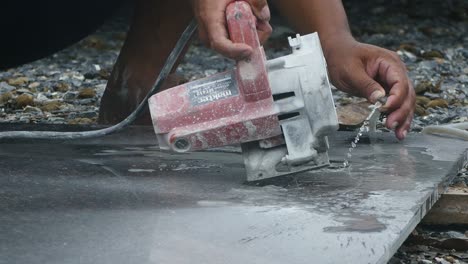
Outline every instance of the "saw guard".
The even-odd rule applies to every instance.
[[[292,54],[287,56],[268,61],[267,66],[273,96],[275,100],[275,106],[285,143],[266,148],[262,141],[242,144],[242,149],[247,172],[247,181],[254,181],[321,168],[329,165],[327,136],[335,132],[338,128],[338,122],[327,72],[326,64],[317,33],[304,36],[297,35],[296,38],[289,38]]]

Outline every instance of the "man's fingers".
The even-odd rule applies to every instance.
[[[218,20],[207,21],[205,24],[209,40],[209,47],[215,50],[225,56],[232,59],[239,60],[244,59],[250,57],[253,51],[251,47],[245,44],[241,44],[233,43],[228,37],[228,33],[226,27],[226,23],[224,14],[223,10],[223,16],[215,17]]]
[[[411,81],[409,79],[407,75],[404,71],[399,62],[386,60],[380,63],[379,70],[379,75],[385,85],[389,91],[389,97],[386,103],[383,108],[386,111],[391,112],[399,108],[405,101],[408,94]]]
[[[396,136],[399,140],[403,140],[406,136],[409,130],[410,130],[410,126],[414,116],[413,112],[405,113],[399,113],[398,111],[394,111],[387,119],[387,127],[394,130]]]
[[[272,32],[272,28],[269,22],[261,21],[260,20],[257,24],[257,31],[259,39],[261,44],[265,43],[270,36]]]
[[[246,44],[240,43],[233,43],[229,38],[226,26],[226,6],[234,0],[220,0],[216,1],[201,0],[192,2],[197,19],[199,23],[199,31],[200,39],[209,47],[215,50],[224,56],[232,59],[239,60],[249,58],[253,52],[252,48]],[[265,42],[271,34],[272,29],[269,23],[270,15],[270,11],[266,0],[245,0],[252,8],[253,13],[257,18],[257,32],[261,43]]]
[[[387,128],[394,130],[396,135],[398,139],[403,140],[410,128],[410,125],[413,119],[414,113],[414,103],[415,99],[410,90],[404,103],[400,107],[400,108],[392,112],[388,115],[386,124]]]
[[[271,16],[270,10],[269,9],[268,4],[266,0],[247,0],[247,1],[250,5],[254,14],[259,20],[264,21],[269,21]]]
[[[372,103],[376,103],[378,99],[379,99],[385,96],[385,91],[382,86],[367,74],[363,67],[356,67],[355,71],[352,75],[351,79],[349,81],[352,87],[359,87],[362,89],[359,89],[360,93],[359,95],[368,99],[368,101]]]
[[[253,12],[257,19],[257,32],[259,37],[260,43],[264,43],[270,36],[272,32],[272,28],[270,24],[269,23],[271,16],[270,10],[268,4],[266,0],[247,0],[251,7]]]
[[[408,132],[410,129],[411,123],[413,119],[414,115],[412,112],[407,118],[403,125],[397,128],[395,132],[395,136],[396,135],[398,139],[402,140],[407,137]]]
[[[251,47],[246,44],[237,43],[233,43],[233,42],[226,38],[217,38],[211,41],[210,42],[210,47],[218,52],[224,56],[236,60],[242,60],[250,57],[251,56],[253,51]]]
[[[209,39],[209,47],[215,50],[224,56],[236,60],[241,60],[250,57],[253,51],[251,47],[246,44],[237,43],[233,43],[228,37],[228,33],[227,33],[225,25],[221,23],[211,24],[211,28],[208,29]]]

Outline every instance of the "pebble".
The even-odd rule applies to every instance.
[[[83,105],[90,105],[95,103],[95,99],[91,98],[87,99],[81,99],[76,101],[76,104]]]
[[[108,70],[104,69],[100,69],[98,73],[101,78],[105,80],[108,80],[110,76],[110,72]]]
[[[418,104],[418,105],[415,106],[415,114],[419,116],[425,116],[429,115],[428,111],[426,111],[426,109],[422,106]]]
[[[417,56],[410,52],[406,51],[402,51],[398,50],[397,53],[397,54],[401,56],[399,57],[404,57],[405,59],[403,60],[407,61],[411,61],[414,62],[418,60]]]
[[[93,119],[87,118],[76,118],[71,120],[70,121],[69,119],[68,124],[72,125],[76,125],[78,124],[82,125],[91,124],[95,122],[95,121],[91,120]]]
[[[420,54],[421,53],[420,49],[417,48],[414,44],[410,43],[404,43],[400,44],[398,49],[400,50],[404,50],[416,55]]]
[[[437,50],[432,50],[424,52],[423,52],[421,56],[422,57],[426,59],[442,58],[443,60],[444,56],[443,53]]]
[[[15,90],[16,94],[26,94],[24,93],[32,95],[33,93],[28,89],[24,88],[20,88],[20,89]]]
[[[458,262],[454,257],[450,256],[445,256],[445,260],[446,260],[451,263],[458,263]]]
[[[44,93],[38,93],[35,99],[35,100],[38,104],[42,104],[50,100],[49,99]]]
[[[21,117],[20,115],[19,122],[22,123],[30,123],[31,121],[29,116],[22,115]]]
[[[433,86],[432,82],[428,81],[421,81],[415,86],[415,90],[416,94],[423,94],[427,91],[430,91]]]
[[[77,98],[78,96],[78,92],[70,91],[68,92],[66,92],[63,96],[63,100],[67,101],[71,101]]]
[[[34,89],[40,86],[40,83],[38,82],[34,82],[28,85],[29,90],[30,89]]]
[[[104,39],[98,36],[92,36],[85,39],[85,46],[87,46],[89,48],[93,48],[99,50],[103,50],[107,48],[107,46],[105,43]]]
[[[6,92],[1,94],[0,95],[0,105],[6,104],[10,99],[12,99],[13,96],[12,95],[10,92]]]
[[[431,101],[425,106],[428,108],[435,108],[437,107],[448,108],[449,106],[447,101],[443,99],[436,99]]]
[[[44,104],[40,107],[43,111],[48,112],[57,111],[55,110],[60,110],[62,103],[58,101],[51,101]]]
[[[7,93],[5,92],[10,92],[16,89],[16,87],[12,86],[5,82],[0,82],[0,94]]]
[[[84,81],[85,78],[84,75],[83,75],[79,73],[76,73],[72,75],[72,78],[77,80],[80,81]]]
[[[30,106],[34,105],[34,100],[33,96],[27,93],[24,93],[20,95],[15,99],[16,104],[18,108],[23,108],[29,105]]]
[[[63,92],[61,93],[66,92],[69,90],[69,85],[67,83],[61,82],[54,85],[54,91]]]
[[[429,260],[423,259],[419,261],[419,264],[432,264],[433,262]]]
[[[438,94],[427,92],[423,95],[426,97],[432,100],[437,99],[441,98],[440,97],[440,95]]]
[[[98,77],[99,76],[97,72],[95,71],[91,71],[93,72],[88,72],[84,74],[84,77],[87,79],[93,79]]]
[[[419,82],[416,86],[415,89],[416,94],[423,94],[426,92],[436,93],[440,93],[442,81],[437,82],[435,85],[430,81],[425,81],[427,80]]]
[[[97,117],[98,115],[97,111],[87,111],[85,112],[79,113],[79,117],[84,118],[89,118],[91,119]]]
[[[49,119],[48,117],[48,122],[54,124],[61,124],[65,123],[65,118],[59,117],[50,117]]]
[[[82,81],[78,80],[71,80],[71,82],[72,86],[77,87],[81,87],[83,83]]]
[[[13,86],[19,86],[24,85],[29,82],[29,78],[25,77],[19,77],[17,78],[10,79],[8,80],[8,84],[9,84]]]
[[[80,99],[94,98],[96,95],[96,91],[92,88],[85,88],[81,90],[80,89],[78,96],[79,100]]]
[[[437,264],[450,264],[450,262],[442,258],[436,257],[435,259]]]
[[[417,96],[416,99],[416,104],[422,106],[424,106],[428,104],[428,103],[432,100],[428,98],[423,96]]]
[[[41,114],[42,114],[42,110],[41,109],[37,107],[33,107],[28,105],[29,106],[27,106],[22,110],[26,113]]]

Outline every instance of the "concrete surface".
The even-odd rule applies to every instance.
[[[341,132],[331,139],[331,156],[337,168],[305,173],[260,185],[246,185],[243,180],[245,174],[241,156],[237,148],[181,155],[176,155],[159,151],[151,129],[135,128],[127,132],[100,139],[71,142],[0,142],[0,263],[278,263],[386,263],[417,224],[435,202],[466,159],[467,143],[459,140],[411,134],[405,142],[397,142],[391,133],[379,134],[373,145],[364,138],[353,153],[350,169],[339,168],[354,134]]]

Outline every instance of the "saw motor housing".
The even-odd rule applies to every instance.
[[[152,96],[149,101],[150,112],[160,148],[180,153],[230,145],[241,145],[249,182],[320,168],[329,165],[327,136],[338,129],[338,122],[325,61],[317,33],[289,38],[292,54],[268,61],[258,39],[256,28],[256,19],[247,3],[238,0],[229,5],[226,12],[230,39],[236,43],[245,43],[251,46],[254,52],[249,60],[238,61],[236,67],[229,71],[175,87]]]

